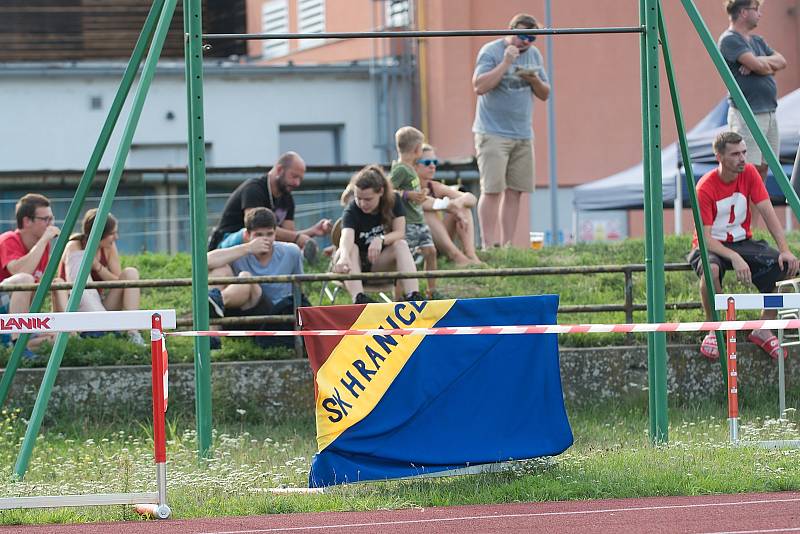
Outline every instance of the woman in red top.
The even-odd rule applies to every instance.
[[[133,267],[122,268],[116,244],[118,238],[117,221],[113,215],[109,214],[92,264],[91,281],[139,280],[139,271]],[[140,302],[140,288],[114,288],[100,291],[86,288],[83,293],[78,311],[138,310]],[[66,246],[61,266],[61,272],[67,281],[72,282],[76,279],[87,241],[97,214],[97,209],[90,209],[85,214],[82,224],[82,232],[71,235]],[[132,341],[137,344],[144,345],[144,341],[139,331],[131,331],[129,334]]]

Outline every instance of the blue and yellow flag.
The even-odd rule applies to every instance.
[[[315,382],[316,418],[318,451],[312,462],[309,483],[312,488],[342,483],[403,477],[504,461],[560,454],[572,444],[572,435],[563,402],[556,335],[532,335],[372,336],[325,336],[305,338]],[[304,308],[299,309],[303,329],[375,329],[534,324],[555,324],[558,302],[557,295],[540,296],[450,300]]]

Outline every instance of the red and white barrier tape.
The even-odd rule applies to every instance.
[[[722,321],[714,322],[611,324],[541,325],[493,326],[382,329],[346,330],[316,330],[294,331],[287,330],[243,331],[195,331],[163,332],[168,336],[196,337],[202,336],[237,337],[266,336],[299,336],[310,337],[321,336],[392,335],[488,335],[533,334],[614,333],[677,332],[693,332],[723,330],[786,329],[800,329],[800,319],[785,320]]]

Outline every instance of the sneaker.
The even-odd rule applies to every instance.
[[[433,290],[428,292],[428,300],[445,300],[449,297],[447,297],[438,291],[437,290]]]
[[[128,336],[130,341],[137,346],[146,346],[145,340],[143,338],[140,332],[136,330],[129,332]]]
[[[375,301],[363,292],[358,294],[357,293],[355,300],[354,299],[354,304],[365,304],[372,303]]]
[[[319,249],[318,245],[314,239],[309,239],[306,243],[303,249],[303,253],[305,260],[309,263],[313,263],[317,257]]]
[[[701,355],[708,359],[713,360],[719,360],[719,353],[716,336],[714,332],[709,332],[705,337],[701,343],[700,350]]]
[[[408,301],[424,301],[427,299],[418,291],[414,291],[405,296],[405,300]]]
[[[209,315],[212,317],[221,318],[225,316],[225,308],[221,291],[217,288],[213,288],[208,291],[209,311]]]

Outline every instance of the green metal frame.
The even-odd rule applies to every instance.
[[[154,3],[151,14],[157,13],[158,21],[153,34],[152,41],[132,103],[131,108],[99,205],[97,214],[85,248],[86,252],[83,257],[67,306],[66,312],[77,311],[85,285],[91,270],[92,260],[99,244],[106,221],[121,177],[131,144],[170,24],[175,10],[176,0],[158,1]],[[64,353],[68,339],[67,333],[59,333],[54,344],[28,425],[14,470],[15,475],[21,479],[27,470],[32,452]],[[55,254],[50,258],[48,269],[54,272],[60,256]],[[46,292],[49,288],[41,284],[40,291]],[[148,32],[143,30],[142,37]],[[161,4],[160,10],[155,4]],[[18,347],[24,345],[18,342]],[[130,64],[134,64],[134,57]]]
[[[668,35],[662,13],[659,11],[659,33],[668,81],[681,154],[683,162],[691,162],[682,111],[668,40]],[[714,302],[715,290],[711,275],[704,233],[700,230],[697,234],[698,244],[701,256],[706,293],[709,302]],[[685,164],[685,170],[686,184],[691,206],[695,228],[699,229],[703,227],[700,215],[695,186],[695,181],[691,163]],[[719,347],[725,346],[724,332],[717,330],[715,336]],[[727,358],[719,358],[723,380],[727,375]],[[712,320],[718,320],[718,312],[712,307]]]
[[[75,226],[97,171],[101,159],[105,151],[133,82],[163,6],[164,0],[154,0],[141,32],[134,47],[132,55],[124,72],[121,82],[88,163],[87,167],[80,180],[64,221],[63,228],[70,229]],[[52,251],[50,259],[32,300],[30,312],[35,313],[39,311],[55,276],[59,260],[63,254],[68,238],[69,231],[64,231],[57,239]],[[10,391],[10,387],[21,360],[22,354],[30,335],[25,333],[18,338],[0,382],[0,407],[4,404]]]
[[[660,0],[639,0],[640,25],[644,30],[640,37],[640,51],[645,222],[645,258],[647,289],[648,322],[665,322],[665,297],[659,60],[659,44],[663,53],[683,161],[690,162],[682,113]],[[117,93],[66,217],[64,227],[70,230],[76,222],[131,87],[148,41],[152,40],[130,111],[100,203],[96,220],[66,310],[77,310],[91,267],[91,260],[96,250],[119,183],[132,140],[178,0],[154,0]],[[189,160],[190,211],[192,242],[193,314],[195,330],[207,330],[209,325],[207,298],[208,274],[206,252],[206,182],[203,98],[202,0],[184,0],[185,53]],[[796,216],[800,215],[800,201],[763,134],[757,126],[754,115],[729,70],[692,0],[681,0],[683,6],[760,148]],[[649,427],[652,444],[668,442],[667,371],[666,337],[664,333],[649,333],[648,338]],[[196,412],[199,456],[207,456],[211,446],[211,375],[208,338],[198,336],[195,340]],[[25,474],[67,342],[67,336],[62,333],[57,337],[15,467],[15,474],[21,478]],[[53,280],[58,262],[66,245],[68,231],[59,236],[31,306],[31,312],[39,311]],[[28,336],[23,334],[18,341],[0,383],[0,404],[6,400]],[[687,164],[686,175],[696,228],[701,228],[691,164]],[[713,301],[713,288],[702,231],[698,234],[709,295]],[[717,332],[718,344],[723,347],[722,332]],[[722,371],[726,373],[726,362],[721,358]]]
[[[640,6],[640,18],[645,30],[641,44],[642,71],[643,129],[643,141],[645,169],[644,177],[646,194],[645,209],[646,233],[646,257],[648,320],[652,322],[664,322],[665,314],[663,211],[663,192],[661,166],[661,147],[658,21],[658,0],[645,0]],[[667,442],[668,438],[666,334],[662,332],[648,334],[648,363],[650,439],[655,444]]]
[[[189,178],[192,266],[192,298],[194,327],[198,330],[209,330],[208,295],[208,274],[206,250],[206,180],[203,99],[202,0],[184,0],[184,29],[186,34],[185,51],[189,146]],[[211,372],[209,338],[201,336],[194,339],[195,365],[196,423],[199,455],[204,458],[210,450],[212,433],[211,422]]]

